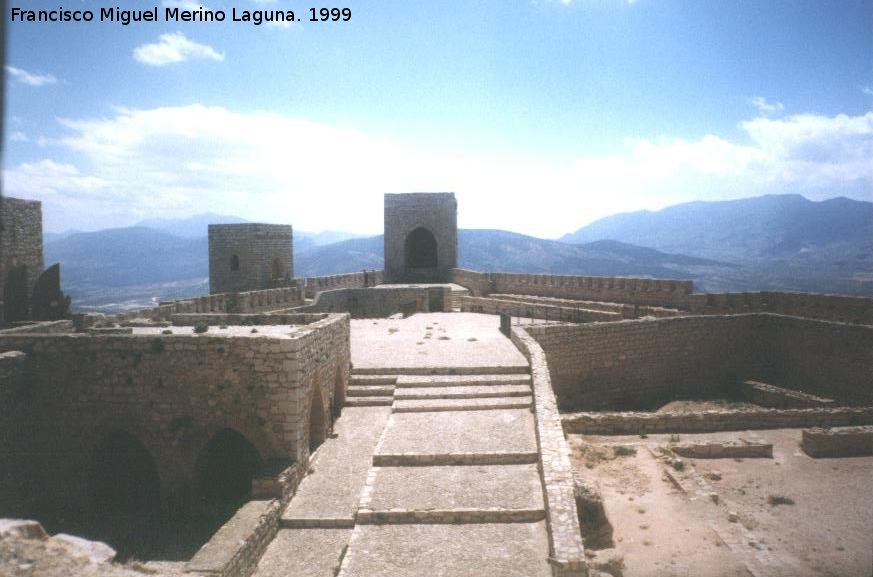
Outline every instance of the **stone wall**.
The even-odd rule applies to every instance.
[[[399,313],[406,315],[416,312],[450,312],[452,303],[451,289],[447,286],[422,288],[404,287],[386,287],[366,289],[339,289],[320,292],[313,303],[292,309],[287,312],[349,312],[353,318],[383,318]]]
[[[840,407],[834,408],[780,409],[771,408],[703,411],[694,413],[610,412],[586,412],[562,414],[562,421],[565,432],[569,434],[614,435],[633,435],[655,433],[705,433],[710,432],[812,427],[834,427],[873,424],[873,407]]]
[[[409,194],[384,194],[384,247],[385,281],[389,283],[408,282],[449,282],[450,271],[457,266],[458,251],[457,230],[457,203],[453,193],[413,193]],[[407,245],[411,233],[420,227],[431,234],[436,243],[436,253],[435,266],[426,268],[409,268]]]
[[[528,328],[528,332],[540,343],[548,356],[552,379],[563,410],[587,410],[617,408],[651,408],[654,404],[675,398],[719,395],[733,391],[741,381],[752,379],[849,403],[873,403],[873,389],[868,375],[873,374],[873,327],[843,324],[767,314],[646,319],[579,325],[542,325]]]
[[[278,225],[247,223],[243,224],[208,225],[209,243],[210,294],[256,291],[270,288],[279,279],[293,279],[293,234],[291,225]]]
[[[636,278],[529,274],[513,273],[479,273],[455,268],[452,272],[453,281],[466,287],[476,296],[494,293],[543,296],[577,300],[588,300],[685,308],[693,289],[693,281],[681,280],[667,280]]]
[[[47,512],[69,512],[72,518],[86,511],[96,448],[105,435],[119,428],[131,434],[149,451],[156,465],[165,499],[191,500],[196,460],[212,437],[227,427],[239,432],[256,448],[262,461],[307,462],[309,454],[309,416],[314,394],[322,395],[323,423],[331,423],[330,407],[341,403],[349,377],[349,324],[347,315],[332,315],[308,325],[287,338],[192,336],[144,336],[30,335],[0,336],[0,351],[21,350],[27,352],[26,372],[29,394],[40,402],[31,404],[27,419],[34,427],[31,461],[34,467],[33,490],[41,496],[40,504]]]
[[[32,433],[32,424],[27,417],[29,409],[34,400],[28,388],[25,373],[26,354],[20,351],[7,351],[0,354],[0,510],[1,516],[14,517],[26,517],[33,497],[24,489],[30,484],[30,461],[26,458]]]
[[[846,457],[869,456],[873,455],[873,426],[839,429],[827,429],[818,427],[802,431],[801,446],[806,454],[814,458],[831,457]]]
[[[459,296],[455,299],[462,312],[475,312],[489,314],[499,314],[504,313],[515,317],[519,317],[579,323],[620,320],[622,316],[621,312],[610,312],[606,311],[555,305],[545,303],[525,302],[482,297]]]
[[[755,312],[770,312],[785,315],[855,324],[873,325],[873,298],[852,296],[800,293],[774,292],[745,292],[741,293],[704,293],[691,295],[688,309],[695,314],[735,314]]]
[[[4,294],[8,275],[14,269],[23,265],[26,281],[25,298],[28,302],[36,282],[43,269],[42,219],[41,202],[0,196],[0,304],[5,300]],[[0,323],[5,319],[16,319],[14,314],[4,315],[5,302],[0,308]]]
[[[318,293],[327,290],[342,288],[361,288],[372,287],[383,283],[383,271],[379,270],[373,270],[345,274],[315,277],[307,277],[296,280],[305,287],[305,298],[315,298]]]

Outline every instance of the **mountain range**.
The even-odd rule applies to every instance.
[[[796,195],[779,195],[720,202],[695,202],[673,206],[657,212],[642,211],[609,216],[553,241],[500,230],[459,230],[459,266],[473,270],[535,273],[631,276],[692,279],[698,290],[791,290],[873,295],[873,203],[838,198],[816,203]],[[208,213],[182,219],[154,219],[140,222],[136,226],[83,233],[74,231],[45,237],[45,262],[61,262],[63,286],[79,310],[114,310],[146,306],[157,301],[203,294],[208,290],[208,242],[206,232],[208,223],[246,222],[238,217]],[[383,236],[366,237],[335,231],[316,233],[294,231],[294,263],[296,276],[312,276],[383,268]]]

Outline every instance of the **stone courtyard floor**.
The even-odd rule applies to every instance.
[[[549,548],[532,405],[531,383],[527,361],[509,340],[498,331],[498,317],[465,313],[415,315],[406,319],[353,320],[351,333],[353,372],[349,403],[335,424],[336,438],[328,439],[318,451],[312,473],[305,478],[282,516],[282,528],[260,561],[255,577],[287,575],[358,577],[469,576],[550,577]]]

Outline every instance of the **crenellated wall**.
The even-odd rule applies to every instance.
[[[489,314],[508,314],[515,317],[579,323],[621,320],[622,313],[554,305],[545,303],[524,302],[484,297],[460,296],[455,299],[462,312],[475,312]]]
[[[540,342],[548,357],[553,382],[563,410],[591,410],[615,408],[651,408],[652,404],[678,397],[720,394],[732,390],[743,380],[752,379],[837,400],[842,403],[873,403],[873,387],[869,376],[873,373],[873,327],[853,325],[768,314],[748,314],[725,316],[695,316],[574,325],[544,325],[528,327],[528,332]]]
[[[348,312],[354,318],[384,318],[397,313],[410,314],[416,312],[450,312],[452,304],[451,288],[447,286],[415,287],[394,287],[386,285],[378,288],[364,289],[349,288],[321,291],[311,304],[290,309],[286,312]]]
[[[305,298],[309,299],[315,298],[318,293],[327,290],[342,288],[358,288],[373,287],[383,283],[383,271],[379,270],[373,270],[345,274],[315,277],[307,277],[296,280],[305,287]]]
[[[802,293],[775,292],[745,292],[741,293],[703,293],[690,295],[688,310],[695,314],[735,314],[753,312],[770,312],[783,315],[793,316],[855,324],[873,325],[873,298],[852,296]]]

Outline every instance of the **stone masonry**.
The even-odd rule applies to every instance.
[[[208,227],[209,247],[210,294],[264,290],[293,279],[293,233],[291,225],[279,225],[246,223],[212,225]]]
[[[457,230],[457,203],[453,193],[412,193],[408,194],[386,194],[384,210],[384,246],[385,282],[391,283],[414,282],[448,282],[450,271],[457,266],[458,251]]]
[[[0,197],[0,292],[0,300],[5,304],[0,309],[0,323],[4,320],[23,320],[29,317],[28,303],[36,281],[43,269],[42,222],[41,203],[37,201]],[[11,287],[16,274],[24,273],[23,294]],[[11,297],[19,303],[5,303]],[[23,306],[24,310],[13,311],[13,306],[19,309]],[[9,307],[8,314],[2,314]]]

